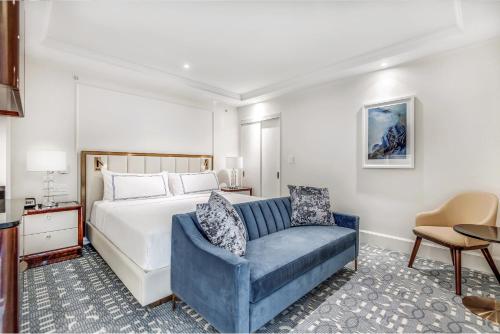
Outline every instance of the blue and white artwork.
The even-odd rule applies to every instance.
[[[363,109],[363,168],[414,168],[414,96],[409,96],[365,105]]]
[[[368,108],[368,159],[405,159],[407,152],[407,103],[396,104],[372,108]]]

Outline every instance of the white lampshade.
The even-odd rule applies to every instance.
[[[27,171],[38,172],[43,172],[66,171],[67,167],[66,158],[66,152],[62,151],[31,151],[27,153]]]
[[[241,157],[226,157],[225,160],[225,165],[227,169],[234,169],[243,168],[243,158]]]

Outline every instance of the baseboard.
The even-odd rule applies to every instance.
[[[366,230],[360,230],[360,239],[361,243],[369,244],[388,249],[409,253],[411,252],[415,239],[408,239]],[[451,258],[449,249],[433,243],[423,241],[418,252],[417,257],[427,258],[429,259],[436,260],[451,264]],[[467,268],[477,270],[491,275],[492,271],[480,251],[468,251],[462,253],[462,265]],[[492,254],[497,267],[500,268],[500,258]]]

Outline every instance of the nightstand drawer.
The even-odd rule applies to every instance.
[[[24,216],[24,235],[27,235],[73,228],[78,228],[78,210],[71,210],[69,211],[64,211],[39,214],[28,215]]]
[[[42,233],[37,234],[25,235],[24,250],[24,255],[32,254],[54,250],[78,245],[78,228],[73,228],[71,229],[61,230],[57,231]]]

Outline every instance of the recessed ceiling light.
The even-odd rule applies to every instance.
[[[383,64],[382,62],[380,66],[383,68],[386,68],[388,65],[386,62],[383,62]]]
[[[186,63],[183,65],[184,70],[185,69],[189,69],[190,68],[190,64]]]

